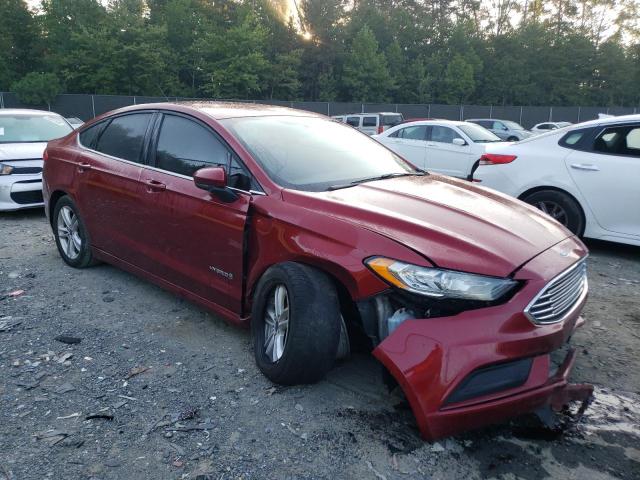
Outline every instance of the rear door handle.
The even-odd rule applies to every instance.
[[[166,190],[166,185],[160,182],[153,180],[149,179],[144,183],[146,183],[148,192],[158,192]]]
[[[86,171],[91,170],[92,166],[90,164],[86,163],[79,163],[77,169],[79,173],[82,173]]]
[[[590,164],[571,164],[571,168],[578,169],[578,170],[595,171],[599,171],[600,169],[596,165]]]

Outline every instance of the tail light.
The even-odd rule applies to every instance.
[[[381,124],[379,127],[378,125],[377,133],[379,134],[383,133],[384,129],[384,128]]]
[[[48,159],[48,152],[46,148],[45,149],[42,156],[43,160],[43,161],[47,161]]]
[[[479,165],[490,165],[507,164],[512,162],[518,157],[514,155],[492,154],[488,153],[482,155],[479,160]]]

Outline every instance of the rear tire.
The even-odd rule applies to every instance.
[[[340,338],[341,321],[339,301],[335,287],[327,275],[311,267],[292,262],[287,262],[270,267],[257,284],[253,300],[251,326],[256,363],[264,375],[277,384],[291,385],[316,382],[324,377],[334,364]]]
[[[585,220],[581,209],[578,203],[570,196],[563,192],[555,190],[541,190],[528,195],[521,199],[537,208],[550,216],[555,220],[562,224],[577,236],[582,236],[585,228]]]
[[[96,262],[93,257],[88,232],[75,204],[69,196],[63,196],[56,202],[52,219],[52,223],[56,244],[61,257],[70,266],[76,268],[85,268],[94,265]]]

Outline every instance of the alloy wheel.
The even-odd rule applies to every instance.
[[[286,288],[284,284],[278,284],[272,291],[265,310],[264,327],[264,352],[267,358],[273,363],[277,362],[283,356],[289,327],[289,316],[290,312],[289,303],[289,296]]]
[[[566,212],[563,207],[556,203],[552,201],[539,201],[534,204],[538,209],[550,216],[557,221],[566,227],[568,224],[568,216]]]
[[[81,238],[78,218],[74,211],[69,206],[63,206],[59,211],[57,219],[57,229],[59,241],[63,251],[68,258],[74,261],[80,254],[82,246],[82,238]]]

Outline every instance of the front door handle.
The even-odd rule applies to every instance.
[[[80,174],[86,171],[91,170],[92,166],[90,164],[86,163],[79,163],[77,169]]]
[[[154,192],[158,192],[166,190],[166,185],[162,183],[155,180],[149,179],[147,181],[146,179],[147,191],[150,193]]]
[[[588,171],[599,171],[600,169],[596,165],[590,164],[571,164],[571,168]]]

